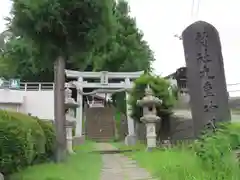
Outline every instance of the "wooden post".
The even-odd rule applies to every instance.
[[[60,56],[56,59],[54,69],[54,84],[55,82],[54,91],[54,112],[55,122],[56,140],[56,144],[55,159],[57,163],[65,161],[67,156],[66,141],[66,132],[65,123],[66,119],[65,114],[65,73],[64,75],[65,63],[64,58]]]

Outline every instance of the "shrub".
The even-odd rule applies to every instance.
[[[43,154],[45,153],[45,148],[46,140],[47,140],[45,135],[44,132],[44,131],[38,122],[36,117],[28,116],[28,115],[16,112],[8,112],[11,116],[19,121],[21,121],[24,126],[29,129],[31,129],[33,147],[35,155],[33,160],[35,160]]]
[[[130,93],[130,99],[128,103],[132,106],[132,113],[131,115],[134,120],[139,121],[143,114],[142,112],[142,108],[138,106],[137,105],[137,100],[141,100],[145,95],[145,88],[146,88],[148,84],[153,91],[153,95],[157,97],[162,100],[162,104],[158,107],[157,108],[157,115],[163,118],[171,114],[172,114],[172,109],[176,100],[175,96],[171,90],[171,86],[169,81],[165,79],[158,76],[154,76],[146,74],[145,74],[140,77],[134,82],[134,86]]]
[[[53,158],[55,145],[55,141],[56,137],[55,134],[55,130],[52,122],[50,121],[45,121],[38,119],[37,120],[39,124],[42,128],[44,132],[46,139],[45,147],[45,151],[44,155],[43,155],[41,160],[43,161],[45,160],[49,160]]]
[[[35,131],[40,132],[41,128],[37,129],[37,123],[35,123],[35,130],[34,128],[34,124],[31,120],[27,119],[16,118],[16,114],[11,112],[4,111],[0,110],[0,142],[1,146],[0,153],[0,169],[2,173],[7,174],[17,170],[28,165],[32,162],[36,155],[36,151],[37,146],[35,143],[35,139],[34,135]],[[43,131],[42,134],[38,134],[40,138],[44,138]]]
[[[191,147],[196,154],[201,159],[204,164],[204,168],[212,173],[216,177],[226,179],[226,175],[236,174],[239,170],[235,160],[234,151],[239,149],[240,145],[240,123],[222,123],[217,125],[216,131],[207,131],[197,140],[193,143]]]
[[[156,107],[157,109],[157,116],[161,117],[161,123],[159,127],[158,125],[156,129],[157,133],[157,139],[164,139],[170,136],[170,123],[169,119],[171,114],[172,114],[172,109],[176,101],[176,98],[170,83],[169,81],[165,79],[158,76],[154,76],[146,74],[145,74],[140,77],[134,82],[134,86],[130,93],[130,98],[128,103],[132,106],[132,112],[131,116],[135,121],[140,122],[140,118],[143,116],[143,112],[142,107],[137,106],[137,100],[141,100],[145,95],[145,88],[146,88],[148,84],[153,91],[153,95],[157,97],[162,100],[162,104],[160,106]]]
[[[54,129],[46,124],[48,123],[41,123],[37,118],[31,117],[27,115],[19,113],[0,110],[0,146],[1,144],[0,153],[0,170],[3,174],[7,175],[13,172],[15,172],[27,166],[39,161],[40,158],[47,153],[49,153],[52,148],[52,144],[54,136],[53,137],[54,132],[51,130]]]

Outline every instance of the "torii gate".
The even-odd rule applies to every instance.
[[[94,94],[98,92],[107,93],[111,93],[125,91],[126,93],[126,104],[127,110],[126,108],[127,115],[128,131],[127,142],[131,142],[132,137],[135,138],[134,122],[130,115],[132,109],[127,102],[129,98],[128,91],[130,89],[134,86],[132,81],[140,77],[144,72],[145,71],[131,72],[110,72],[106,71],[98,72],[84,72],[69,70],[65,70],[66,77],[69,78],[73,78],[78,80],[76,81],[72,81],[72,83],[77,89],[77,102],[79,103],[79,107],[77,110],[77,115],[76,120],[77,118],[76,127],[75,138],[81,138],[82,136],[82,131],[83,109],[83,105],[82,103],[83,99],[83,95],[87,95]],[[83,88],[99,88],[100,90],[96,90],[92,92],[88,93],[83,93]],[[116,83],[109,83],[109,79],[122,79],[126,80],[124,82]],[[100,82],[94,83],[96,82],[90,82],[84,81],[84,78],[92,79],[100,79]]]

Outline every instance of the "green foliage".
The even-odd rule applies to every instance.
[[[38,158],[41,154],[45,153],[45,149],[46,139],[44,132],[41,126],[37,123],[37,119],[33,117],[21,113],[15,112],[11,112],[10,116],[16,119],[16,120],[21,121],[26,128],[31,129],[32,129],[32,131],[31,133],[33,137],[32,141],[35,155],[34,160]]]
[[[49,79],[53,79],[53,65],[49,66],[42,64],[41,59],[41,55],[37,48],[36,47],[33,41],[29,39],[20,37],[16,38],[17,37],[12,37],[5,43],[5,47],[2,52],[1,57],[2,62],[1,63],[3,71],[1,71],[1,75],[5,77],[6,78],[20,78],[21,80],[25,80],[25,79],[32,82],[37,80],[38,81]]]
[[[33,41],[39,49],[41,53],[47,57],[46,62],[48,64],[54,61],[56,57],[60,56],[69,57],[78,51],[85,52],[89,52],[96,47],[105,43],[106,36],[111,32],[114,26],[112,11],[112,0],[104,0],[100,1],[96,0],[85,0],[81,1],[75,0],[68,1],[64,0],[37,0],[33,1],[17,0],[13,0],[12,18],[9,18],[10,27],[13,32],[19,36],[27,37]]]
[[[111,71],[137,71],[142,70],[147,71],[151,71],[151,64],[154,60],[153,54],[146,41],[143,40],[143,33],[137,28],[135,20],[129,14],[129,7],[126,1],[121,0],[117,4],[114,0],[92,1],[73,1],[66,3],[60,0],[52,1],[41,0],[33,1],[13,1],[13,17],[10,21],[10,28],[7,34],[5,32],[0,35],[0,40],[7,36],[9,40],[0,44],[2,51],[0,59],[0,75],[9,78],[19,78],[23,81],[40,81],[49,82],[53,81],[53,65],[52,61],[56,58],[54,54],[64,46],[65,40],[63,39],[70,38],[64,53],[68,55],[66,62],[66,68],[75,70],[88,71],[100,71],[104,70]],[[122,100],[125,93],[116,93],[113,98],[120,110],[125,110]],[[71,20],[60,19],[64,13],[73,12],[77,11],[78,17],[81,17],[81,22],[74,19],[76,13],[65,17]],[[63,23],[61,28],[57,29],[56,23]],[[63,29],[69,30],[68,34],[63,34]],[[70,4],[77,4],[70,7],[65,8],[65,6],[70,6]],[[65,11],[59,10],[60,7],[64,7]],[[65,38],[60,39],[57,37],[61,35]],[[55,10],[50,8],[57,5]],[[94,10],[98,10],[94,15]],[[85,40],[80,39],[85,37]],[[46,9],[41,7],[48,7]]]
[[[0,171],[6,175],[19,170],[32,164],[36,162],[45,154],[47,149],[45,147],[48,141],[48,137],[46,136],[45,132],[39,124],[36,118],[31,117],[20,113],[15,112],[11,112],[0,110],[0,142],[1,146],[0,151]]]
[[[110,36],[107,42],[104,46],[97,49],[94,53],[94,58],[97,58],[94,61],[94,69],[98,71],[104,70],[111,71],[115,71],[119,72],[120,71],[127,72],[144,70],[145,71],[151,71],[151,63],[155,60],[152,52],[146,41],[143,40],[143,33],[138,29],[136,24],[136,20],[129,15],[130,9],[126,0],[120,0],[115,5],[114,9],[114,13],[117,23],[115,36]]]
[[[218,124],[216,131],[206,131],[203,136],[197,140],[193,143],[192,148],[201,159],[204,162],[206,162],[205,168],[209,170],[211,170],[216,173],[216,176],[222,176],[226,175],[227,172],[231,173],[233,169],[228,169],[230,168],[228,163],[230,163],[233,161],[229,161],[229,157],[235,160],[233,152],[240,149],[240,124],[238,123],[224,123],[222,124]],[[224,172],[224,174],[220,175],[222,174],[219,172]]]
[[[132,107],[132,115],[131,115],[134,120],[139,121],[143,114],[142,112],[142,108],[137,105],[137,100],[141,100],[145,95],[145,88],[146,88],[148,84],[153,91],[153,95],[158,98],[162,100],[162,104],[158,107],[157,108],[157,114],[158,116],[163,118],[164,119],[169,116],[172,112],[172,108],[176,100],[173,94],[170,89],[170,83],[165,79],[158,76],[154,76],[146,74],[144,74],[139,78],[135,80],[133,89],[131,90],[129,103]]]
[[[45,152],[41,157],[40,161],[47,160],[52,160],[53,158],[55,147],[55,142],[56,138],[55,131],[53,124],[51,121],[45,121],[38,119],[37,120],[39,124],[43,130],[46,138],[45,148]]]

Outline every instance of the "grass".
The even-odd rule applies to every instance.
[[[189,149],[183,147],[179,148],[175,148],[162,150],[156,150],[152,152],[147,152],[143,145],[138,144],[136,147],[130,147],[136,149],[141,149],[140,151],[134,152],[130,152],[124,153],[129,157],[136,160],[140,166],[147,169],[151,173],[153,177],[158,178],[162,180],[223,180],[221,179],[228,180],[240,180],[240,170],[238,164],[231,155],[227,155],[227,153],[223,159],[219,159],[219,165],[218,162],[213,170],[212,167],[212,162],[202,161],[194,152]],[[122,150],[129,149],[129,147],[119,143],[114,145]]]
[[[140,166],[144,167],[149,170],[149,171],[153,176],[161,178],[163,180],[214,180],[220,179],[220,173],[226,173],[224,172],[217,172],[219,177],[216,177],[216,172],[209,171],[198,157],[191,152],[186,150],[183,151],[179,150],[167,150],[165,151],[156,151],[151,153],[144,151],[139,152],[134,154],[132,154],[132,158],[137,160]],[[239,173],[233,172],[229,180],[236,180],[240,178]],[[225,174],[222,175],[225,177]],[[223,179],[226,180],[228,179]]]
[[[85,144],[80,146],[81,147],[76,148],[76,154],[70,156],[67,162],[61,164],[49,163],[37,165],[27,168],[27,169],[20,172],[11,176],[9,180],[99,180],[101,166],[102,164],[100,154],[94,153],[89,153],[89,151],[92,151],[94,147],[94,143],[86,141]]]

